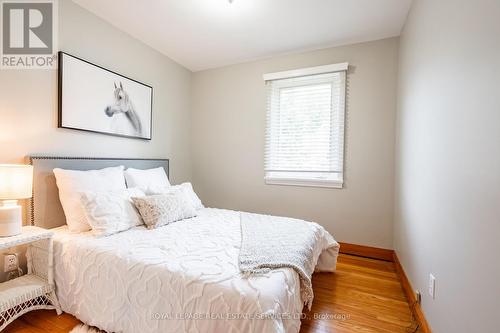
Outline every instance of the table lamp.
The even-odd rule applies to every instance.
[[[32,194],[33,167],[29,165],[0,164],[0,237],[13,236],[22,233],[22,209],[16,200],[31,198]]]

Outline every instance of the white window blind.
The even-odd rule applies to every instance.
[[[267,184],[299,185],[342,188],[343,180],[344,124],[345,104],[345,87],[347,63],[344,70],[327,73],[318,73],[318,67],[310,69],[270,74],[265,76],[274,78],[266,81],[268,98],[267,109],[267,122],[265,160],[265,179]],[[298,75],[292,78],[287,75]],[[315,73],[307,76],[308,72]]]

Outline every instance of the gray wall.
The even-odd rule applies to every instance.
[[[500,2],[488,0],[415,0],[401,39],[398,127],[395,235],[395,248],[414,287],[423,291],[423,309],[435,333],[499,332],[498,315],[500,307],[500,266],[498,256],[500,252],[500,92]],[[435,301],[427,295],[428,273],[432,273],[437,277]]]
[[[296,217],[318,222],[327,228],[340,241],[383,247],[392,248],[394,137],[394,127],[396,106],[398,38],[273,58],[266,60],[193,73],[192,108],[192,134],[193,178],[196,189],[205,203],[211,206]],[[348,85],[345,170],[345,189],[338,189],[266,185],[263,179],[266,102],[265,88],[262,73],[335,63],[349,61],[352,68],[348,76]]]
[[[35,153],[113,157],[159,157],[171,159],[171,174],[174,182],[189,180],[191,176],[190,149],[190,96],[191,72],[137,40],[124,33],[70,1],[59,1],[59,48],[65,51],[130,77],[154,86],[153,138],[151,142],[141,140],[121,138],[57,128],[57,70],[0,70],[0,162],[14,163],[23,161],[24,156]]]
[[[154,87],[153,140],[149,142],[141,140],[121,138],[57,128],[57,70],[0,70],[0,163],[21,163],[28,154],[48,154],[77,156],[171,158],[171,181],[177,183],[191,179],[190,131],[190,98],[191,72],[137,40],[122,32],[70,1],[59,1],[59,49],[65,51],[130,77],[149,84]],[[12,252],[24,253],[22,248],[8,250]],[[0,282],[4,279],[3,268],[0,271]],[[0,252],[0,267],[3,267],[3,258]]]

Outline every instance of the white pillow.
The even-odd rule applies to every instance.
[[[141,197],[146,196],[140,189],[134,188],[116,191],[98,192],[85,192],[81,193],[81,200],[88,222],[92,228],[92,232],[97,236],[106,236],[123,231],[127,230],[133,227],[144,224],[130,197]]]
[[[178,221],[196,216],[196,211],[192,205],[190,200],[184,191],[177,190],[165,194],[141,197],[133,197],[132,199],[136,207],[140,213],[148,229],[152,229]]]
[[[128,188],[132,188],[137,187],[142,189],[146,189],[152,186],[170,186],[170,183],[163,167],[158,167],[158,168],[143,170],[139,169],[129,168],[125,171],[125,177]]]
[[[126,188],[123,171],[124,166],[112,167],[99,170],[80,171],[72,170],[66,170],[57,168],[53,170],[59,191],[59,196],[66,218],[66,222],[70,231],[75,232],[81,232],[90,230],[91,228],[86,219],[85,213],[80,198],[80,192],[90,192],[125,190]]]
[[[168,187],[162,186],[151,186],[148,188],[142,190],[148,195],[156,195],[168,193],[179,190],[184,191],[187,196],[190,200],[193,206],[196,210],[204,208],[202,202],[194,191],[191,183],[187,182],[179,185],[169,186]]]

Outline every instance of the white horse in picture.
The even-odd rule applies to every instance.
[[[127,92],[123,88],[122,82],[120,82],[118,87],[114,82],[114,103],[105,108],[105,113],[108,117],[112,118],[111,123],[111,130],[116,134],[141,137],[143,134],[141,121]]]

